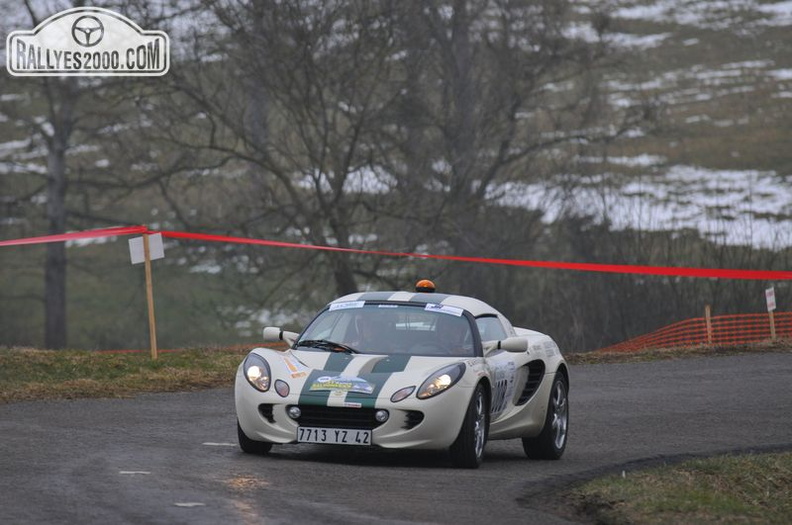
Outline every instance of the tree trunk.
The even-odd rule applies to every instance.
[[[473,202],[472,182],[475,174],[475,108],[477,103],[474,90],[472,46],[470,36],[470,21],[466,0],[456,0],[451,23],[452,28],[449,46],[448,76],[451,113],[448,149],[450,153],[451,173],[448,198],[450,231],[448,240],[455,255],[481,255],[475,251],[482,244],[477,219],[480,203]],[[451,269],[452,280],[461,294],[476,295],[481,286],[482,274],[480,265],[467,265],[457,264]]]
[[[336,286],[336,290],[339,296],[345,295],[359,291],[356,282],[351,264],[349,263],[347,254],[334,254],[332,257],[334,265],[334,270],[333,272]]]
[[[65,243],[58,242],[47,244],[45,268],[45,347],[51,349],[61,349],[65,347],[67,341],[66,322],[66,274],[67,264]],[[65,144],[59,144],[58,133],[56,133],[48,155],[47,216],[49,224],[48,231],[50,235],[65,233],[66,214],[65,205],[66,184],[65,175]]]
[[[67,184],[66,175],[66,154],[74,125],[74,105],[77,94],[74,79],[45,80],[50,112],[51,133],[43,129],[48,148],[47,218],[49,225],[49,234],[53,235],[65,233],[67,212],[65,204]],[[63,349],[67,343],[66,294],[66,274],[67,264],[65,243],[48,243],[45,265],[45,347],[52,349]]]

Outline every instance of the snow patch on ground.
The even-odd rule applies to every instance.
[[[634,229],[648,231],[696,230],[715,241],[733,245],[747,245],[778,249],[789,245],[792,235],[789,220],[792,215],[792,187],[785,183],[785,178],[772,171],[744,170],[713,170],[695,166],[676,165],[665,168],[647,169],[646,173],[625,183],[618,182],[616,175],[603,174],[591,177],[561,176],[550,182],[531,184],[512,182],[494,188],[491,192],[502,205],[533,208],[543,211],[545,223],[551,223],[567,215],[592,215],[598,222],[607,222],[616,230]],[[652,160],[652,156],[641,156],[631,160],[617,157],[615,164],[645,167]],[[662,164],[662,158],[657,158],[658,164]]]

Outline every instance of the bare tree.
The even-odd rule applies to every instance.
[[[217,158],[227,159],[226,170],[234,170],[245,189],[237,193],[234,214],[226,217],[226,225],[254,234],[269,233],[273,227],[289,231],[297,240],[322,245],[351,246],[354,237],[361,231],[357,222],[363,220],[367,199],[388,188],[389,177],[377,171],[375,152],[369,139],[372,129],[382,124],[381,115],[391,102],[395,88],[389,83],[392,64],[387,7],[378,3],[314,2],[245,4],[233,2],[209,2],[224,30],[210,42],[219,61],[206,61],[206,47],[196,48],[194,68],[171,74],[173,104],[163,113],[160,105],[152,118],[189,120],[195,126],[190,134],[168,129],[166,139],[175,146],[210,152]],[[355,265],[348,255],[325,251],[322,255],[329,267],[338,294],[356,290]],[[281,218],[265,225],[260,218],[276,207]]]
[[[606,112],[597,84],[600,70],[611,61],[604,41],[579,38],[571,30],[576,22],[565,1],[458,1],[425,3],[261,2],[254,4],[226,1],[205,2],[223,30],[194,39],[193,65],[182,63],[147,114],[156,122],[151,137],[175,151],[191,151],[192,169],[185,163],[162,190],[187,226],[213,228],[209,216],[187,218],[185,192],[201,156],[216,176],[199,185],[222,188],[225,229],[257,236],[279,235],[313,244],[364,247],[381,245],[406,251],[430,249],[457,254],[495,253],[501,256],[526,256],[541,236],[541,213],[504,205],[503,199],[556,172],[578,153],[580,144],[614,139],[643,118],[641,111]],[[402,273],[403,261],[393,263],[324,251],[320,256],[338,293],[356,290],[360,284]],[[448,283],[464,293],[499,294],[484,282],[483,268],[455,265]],[[594,17],[599,32],[608,25]],[[236,183],[219,183],[220,173]],[[307,264],[308,254],[292,255]]]
[[[519,193],[571,166],[582,145],[614,140],[646,119],[644,108],[611,111],[597,87],[602,73],[615,62],[602,36],[607,18],[603,13],[588,20],[594,39],[578,37],[575,31],[582,23],[567,2],[527,1],[456,0],[447,2],[401,3],[393,14],[400,53],[401,95],[393,108],[391,127],[383,127],[377,141],[383,150],[393,147],[382,159],[399,183],[390,215],[410,224],[411,238],[401,239],[406,249],[430,241],[438,249],[462,255],[493,253],[500,255],[529,255],[542,230],[537,223],[541,214],[518,214],[503,202],[531,200]],[[454,265],[450,279],[460,291],[485,296],[494,293],[480,266]]]

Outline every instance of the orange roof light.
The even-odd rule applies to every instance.
[[[435,292],[435,284],[430,280],[426,279],[422,279],[416,283],[415,287],[415,291],[418,292],[432,293]]]

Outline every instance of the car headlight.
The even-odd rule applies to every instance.
[[[446,390],[457,382],[463,376],[466,366],[462,363],[457,363],[452,365],[442,368],[430,376],[420,387],[416,396],[418,399],[426,399],[436,395]]]
[[[266,360],[257,354],[251,353],[245,359],[243,367],[243,371],[246,379],[253,387],[262,392],[266,392],[270,388],[271,374],[270,368]]]

